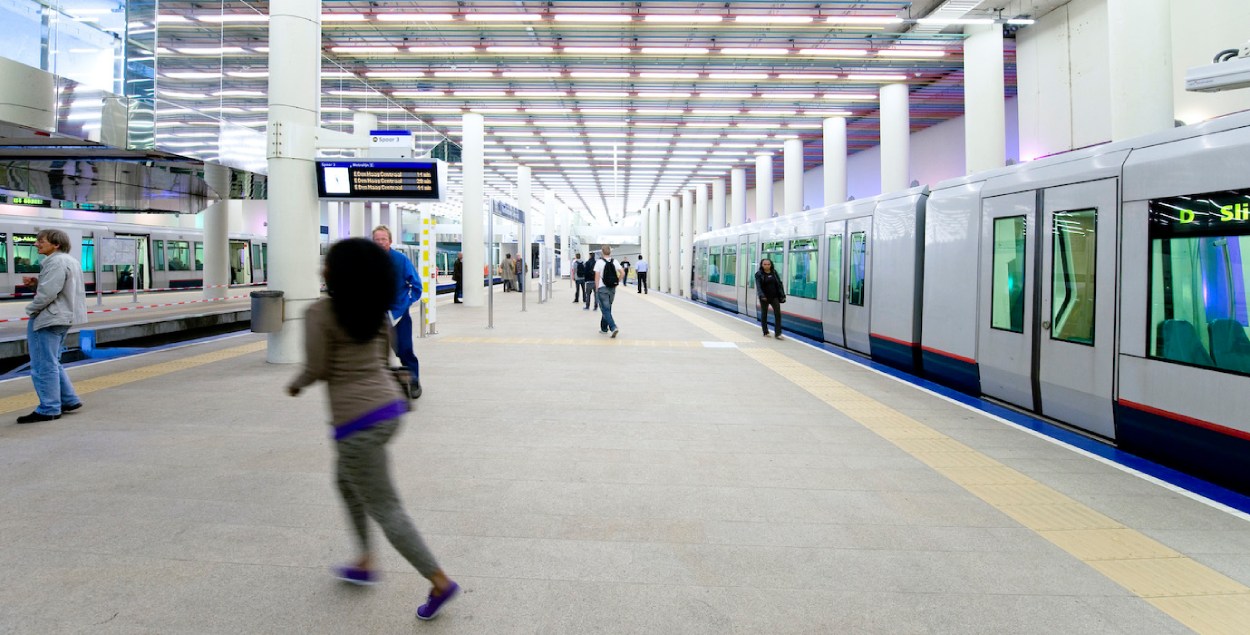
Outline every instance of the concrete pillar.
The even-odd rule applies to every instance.
[[[1106,0],[1107,11],[1112,141],[1118,141],[1169,129],[1174,126],[1173,77],[1171,18],[1171,0]]]
[[[747,197],[746,172],[745,168],[731,168],[730,188],[729,225],[740,225],[747,223]]]
[[[823,157],[824,205],[828,206],[846,202],[848,195],[847,158],[847,132],[845,117],[832,117],[823,120]]]
[[[660,233],[660,217],[659,215],[661,203],[657,202],[650,209],[648,215],[649,221],[648,230],[648,234],[650,238],[650,249],[646,252],[645,257],[649,264],[649,270],[650,286],[656,287],[656,273],[659,259]]]
[[[681,221],[680,260],[679,284],[678,288],[681,295],[690,298],[690,287],[691,269],[693,265],[693,260],[691,251],[695,229],[695,215],[694,192],[691,190],[687,190],[682,193]]]
[[[303,320],[307,307],[320,298],[319,224],[313,144],[293,142],[301,135],[311,135],[320,125],[320,4],[296,0],[273,0],[269,6],[269,63],[284,72],[271,74],[268,81],[268,162],[270,191],[281,193],[268,201],[269,289],[284,291],[284,327],[268,336],[267,361],[271,363],[299,363],[303,358],[304,329]]]
[[[803,195],[804,150],[801,139],[786,139],[783,146],[783,174],[784,182],[783,215],[796,214],[802,211],[804,206]]]
[[[1004,166],[1006,162],[1006,129],[1002,24],[970,25],[965,27],[964,54],[964,75],[966,172],[970,174]]]
[[[544,277],[551,282],[551,289],[555,288],[555,275],[556,269],[554,261],[555,255],[556,229],[556,210],[557,204],[556,193],[552,190],[546,190],[544,196],[544,241],[542,249],[544,273]]]
[[[365,202],[351,202],[348,211],[350,222],[350,236],[357,237],[370,237],[372,229]],[[362,137],[367,136],[371,130],[377,129],[377,116],[369,113],[353,113],[353,136]],[[364,152],[357,152],[358,156]]]
[[[756,205],[754,221],[764,220],[772,217],[773,187],[773,162],[771,153],[758,153],[756,157]]]
[[[485,291],[483,285],[477,282],[486,262],[483,189],[484,183],[484,120],[481,114],[468,113],[462,116],[462,186],[463,190],[462,211],[462,244],[464,280],[463,289],[463,302],[469,307],[479,307],[485,305]]]
[[[229,205],[231,168],[213,163],[205,163],[205,179],[209,188],[219,195],[219,200],[204,210],[204,226],[203,299],[215,299],[227,297],[229,279],[228,222],[229,218],[228,209]]]
[[[524,237],[518,235],[518,240],[524,241],[518,248],[523,257],[523,279],[522,292],[527,293],[533,285],[529,284],[532,277],[532,273],[537,265],[533,257],[533,246],[535,242],[533,234],[534,225],[532,212],[530,212],[532,193],[531,170],[528,166],[517,165],[517,206],[525,213]]]
[[[669,232],[669,242],[668,247],[669,251],[665,266],[665,270],[667,278],[666,289],[670,294],[679,295],[681,290],[680,280],[681,260],[681,200],[679,196],[670,197]]]
[[[706,184],[697,184],[695,187],[695,211],[694,236],[709,231],[708,221],[709,217],[708,201],[708,190]]]
[[[718,178],[713,180],[712,185],[712,199],[710,215],[710,224],[712,230],[718,229],[729,226],[727,214],[726,187],[726,182],[724,178]]]
[[[671,227],[669,215],[670,211],[670,199],[660,201],[657,213],[657,229],[658,239],[656,245],[656,256],[652,264],[653,272],[652,277],[656,291],[668,292],[667,261],[670,245],[669,236]]]
[[[564,209],[560,211],[561,225],[560,233],[562,238],[561,258],[565,263],[569,262],[568,257],[571,253],[572,249],[573,236],[577,219],[571,210]]]
[[[909,87],[905,84],[892,84],[881,87],[880,94],[881,185],[882,193],[897,192],[908,188],[910,181],[910,140]]]

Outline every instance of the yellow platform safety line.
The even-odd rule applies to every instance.
[[[668,311],[701,328],[720,340],[739,344],[753,341],[748,337],[728,328],[722,326],[710,320],[679,307],[668,301],[664,301],[658,294],[656,299],[649,298],[649,294],[644,294],[645,300]]]
[[[251,353],[265,350],[267,342],[261,341],[180,359],[151,365],[74,382],[75,391],[81,396],[101,390],[192,368],[202,365],[234,358]],[[30,409],[40,405],[37,395],[33,391],[0,399],[0,413]]]
[[[923,424],[776,351],[755,347],[741,349],[746,355],[808,391],[812,395],[851,418],[1052,543],[1196,632],[1207,634],[1250,634],[1250,588],[1216,571]]]

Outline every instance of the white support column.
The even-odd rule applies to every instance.
[[[670,197],[669,234],[669,252],[665,267],[667,279],[666,284],[666,290],[673,295],[679,295],[681,290],[680,279],[681,262],[680,258],[681,252],[681,196]]]
[[[964,54],[966,174],[970,174],[1004,166],[1006,162],[1006,139],[1003,41],[1002,24],[970,25],[965,27]]]
[[[560,259],[567,263],[569,262],[568,257],[572,249],[573,236],[577,220],[571,210],[565,209],[561,211],[561,233],[563,246],[562,246]]]
[[[764,220],[772,217],[773,187],[774,173],[772,155],[768,153],[758,153],[756,157],[756,196],[755,221]]]
[[[670,200],[666,199],[659,202],[657,213],[657,240],[655,257],[652,264],[654,288],[658,291],[667,292],[668,288],[667,267],[667,261],[671,243],[669,239],[671,227],[670,218]]]
[[[203,298],[208,299],[224,298],[228,295],[226,286],[229,282],[229,255],[228,234],[230,183],[231,170],[227,167],[212,163],[205,163],[205,179],[208,186],[221,198],[204,211],[204,262],[203,277],[204,281]]]
[[[479,307],[485,304],[485,290],[477,275],[486,264],[483,185],[484,181],[484,118],[479,114],[468,113],[462,116],[462,184],[463,190],[462,213],[463,292],[463,302],[469,307]]]
[[[1173,73],[1171,20],[1171,0],[1106,0],[1107,12],[1111,114],[1111,137],[1114,142],[1169,129],[1174,126]]]
[[[708,222],[709,218],[708,199],[708,189],[707,184],[700,183],[695,186],[695,212],[694,235],[707,232],[709,229]]]
[[[524,243],[518,248],[523,257],[523,276],[522,292],[528,292],[533,285],[529,284],[532,279],[532,273],[539,264],[534,261],[532,244],[536,243],[533,234],[534,222],[531,210],[532,188],[531,170],[528,166],[517,165],[517,192],[516,196],[518,208],[525,214],[524,233]],[[517,240],[522,240],[520,235]]]
[[[730,187],[729,226],[745,224],[747,216],[747,197],[746,172],[745,168],[731,168]]]
[[[727,195],[726,182],[724,178],[717,178],[712,181],[712,194],[710,214],[710,224],[712,230],[723,228],[729,226],[729,220],[727,214]]]
[[[300,143],[293,141],[320,128],[320,4],[294,0],[273,0],[269,6],[269,61],[272,67],[284,70],[269,76],[268,174],[270,191],[283,193],[268,202],[269,289],[284,291],[283,328],[268,336],[267,361],[271,363],[299,363],[303,358],[303,319],[308,306],[320,298],[319,253],[319,222],[315,178],[315,149],[312,143]]]
[[[650,249],[646,252],[645,257],[649,265],[649,277],[651,286],[655,287],[657,283],[654,282],[656,274],[660,241],[659,236],[659,229],[660,219],[659,212],[661,203],[657,202],[650,209],[648,215],[649,221],[648,228],[648,232],[650,239]]]
[[[804,152],[802,139],[786,139],[783,145],[783,174],[784,182],[783,215],[796,214],[803,210],[803,184]]]
[[[823,204],[827,206],[846,202],[848,194],[847,159],[847,136],[846,119],[842,117],[832,117],[823,120],[823,167],[824,197]]]
[[[680,257],[679,290],[682,297],[690,298],[690,287],[691,269],[693,262],[691,251],[695,229],[695,215],[694,192],[686,189],[682,194]]]
[[[350,236],[357,237],[369,237],[373,226],[369,224],[368,214],[365,202],[351,202],[347,210],[350,226]],[[353,113],[353,135],[360,137],[367,136],[370,131],[377,128],[377,116],[369,113]]]
[[[555,255],[557,203],[556,194],[553,190],[546,190],[544,196],[544,242],[541,250],[544,270],[543,278],[549,281],[551,290],[556,287],[554,278],[556,270],[554,262]]]
[[[898,192],[908,188],[910,181],[910,136],[909,87],[905,84],[892,84],[881,87],[880,94],[881,185],[882,193]]]

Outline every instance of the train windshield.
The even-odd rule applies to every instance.
[[[1150,230],[1149,355],[1158,359],[1250,375],[1250,311],[1247,300],[1250,295],[1250,189],[1153,200],[1149,202]]]

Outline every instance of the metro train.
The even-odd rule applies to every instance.
[[[902,370],[1056,420],[1130,452],[1244,493],[1250,493],[1250,210],[1250,115],[1249,111],[1128,141],[1107,144],[900,192],[703,233],[695,239],[692,297],[699,302],[747,315],[758,315],[753,276],[760,257],[769,257],[782,274],[788,295],[782,319],[787,330],[849,349]]]
[[[134,289],[149,290],[201,287],[203,283],[203,231],[199,229],[19,216],[0,215],[0,297],[32,294],[34,289],[24,285],[24,278],[38,275],[43,257],[36,252],[35,242],[37,233],[43,229],[55,228],[66,232],[71,240],[71,254],[82,263],[84,283],[89,294],[98,288],[105,292]],[[244,285],[264,283],[267,278],[267,239],[263,236],[244,234],[229,234],[229,260],[232,284]],[[97,251],[100,238],[132,238],[138,242],[138,270],[132,265],[97,265]]]

